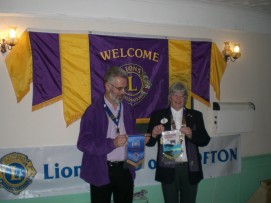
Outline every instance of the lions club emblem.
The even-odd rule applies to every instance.
[[[126,64],[122,66],[121,67],[127,72],[128,76],[128,89],[125,96],[126,101],[132,106],[133,106],[139,103],[147,96],[148,92],[152,85],[146,73],[142,67],[136,64]]]
[[[29,160],[27,156],[21,153],[14,152],[3,156],[0,160],[0,188],[3,188],[12,193],[15,195],[17,195],[31,184],[33,179],[37,173],[31,161],[32,160]]]

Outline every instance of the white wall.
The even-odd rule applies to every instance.
[[[235,63],[229,62],[221,84],[221,101],[228,102],[253,102],[256,107],[254,132],[242,134],[242,156],[246,156],[271,153],[271,126],[269,122],[271,118],[271,108],[269,103],[271,99],[270,83],[271,69],[269,62],[269,52],[271,44],[271,21],[269,16],[248,13],[235,10],[228,10],[229,15],[218,7],[208,7],[193,3],[189,4],[185,1],[181,6],[180,1],[169,0],[167,4],[157,0],[135,0],[115,1],[116,5],[109,1],[96,1],[92,0],[86,1],[73,1],[63,0],[55,2],[50,0],[44,1],[38,1],[28,0],[24,1],[14,0],[0,0],[0,32],[10,25],[17,25],[19,34],[28,28],[48,30],[88,30],[100,32],[123,33],[175,37],[212,39],[222,51],[223,42],[227,40],[240,43],[242,55]],[[1,96],[0,111],[0,148],[13,147],[33,147],[76,144],[80,121],[75,122],[67,128],[64,121],[61,101],[35,112],[31,112],[32,96],[32,89],[21,102],[17,104],[15,95],[4,61],[5,55],[0,54],[0,92]],[[205,123],[210,134],[213,135],[212,128],[212,109],[195,101],[195,108],[200,110],[204,113]],[[211,89],[211,101],[216,101]]]
[[[164,25],[175,25],[192,26],[225,29],[231,29],[243,31],[255,31],[263,33],[271,33],[271,26],[266,26],[271,24],[271,16],[269,16],[249,11],[243,11],[239,9],[225,6],[221,7],[214,4],[204,3],[197,0],[132,0],[82,0],[78,1],[70,0],[59,0],[55,1],[51,0],[1,0],[0,5],[0,12],[3,15],[10,15],[10,14],[34,16],[48,16],[54,18],[100,19],[110,21],[126,22],[149,23]]]

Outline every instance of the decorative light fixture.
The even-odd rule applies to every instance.
[[[240,58],[241,55],[240,50],[240,46],[239,44],[235,44],[233,50],[233,52],[230,47],[230,42],[224,42],[225,46],[223,52],[222,50],[222,54],[224,57],[226,62],[230,59],[233,63],[236,59]]]
[[[18,40],[16,36],[17,35],[16,31],[16,27],[10,27],[9,31],[9,35],[6,39],[4,38],[1,39],[1,44],[0,42],[1,48],[1,52],[4,53],[8,50],[11,50],[14,45],[15,47],[15,45],[18,41]]]

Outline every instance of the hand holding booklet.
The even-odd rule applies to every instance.
[[[182,147],[182,143],[184,139],[179,130],[172,130],[170,131],[166,131],[162,132],[161,142],[162,150],[162,157],[161,157],[164,164],[168,164],[173,163],[177,160],[178,160],[181,155],[182,157],[183,152]]]
[[[143,134],[139,134],[137,135],[129,135],[128,138],[127,156],[127,163],[135,167],[138,167],[144,163],[145,144],[145,135]]]

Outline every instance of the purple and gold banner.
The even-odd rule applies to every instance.
[[[104,91],[103,77],[108,67],[119,66],[128,73],[128,90],[124,100],[133,107],[134,115],[138,123],[146,123],[152,111],[167,106],[168,87],[174,82],[182,81],[187,86],[189,94],[187,104],[187,108],[191,107],[190,98],[192,97],[210,107],[210,85],[212,85],[217,99],[220,100],[220,82],[226,68],[226,63],[221,53],[214,42],[147,38],[112,36],[85,34],[30,32],[24,31],[18,43],[9,53],[6,58],[7,68],[18,102],[29,92],[31,82],[33,82],[33,102],[32,110],[36,110],[58,101],[62,99],[64,116],[67,126],[80,118],[92,101],[103,95]]]
[[[193,96],[207,105],[209,105],[210,100],[209,95],[210,95],[209,91],[210,83],[210,73],[211,51],[211,42],[204,42],[201,41],[197,42],[193,42],[191,43],[192,51],[191,57],[192,63],[192,80],[191,91]]]
[[[125,101],[129,103],[133,107],[135,118],[148,118],[154,109],[165,108],[167,105],[168,85],[168,41],[164,39],[156,39],[110,36],[90,35],[90,48],[92,99],[95,99],[104,94],[103,82],[103,78],[107,69],[113,66],[119,66],[127,72],[128,76],[128,90],[125,97]]]
[[[33,98],[32,105],[33,111],[43,107],[43,103],[53,101],[59,100],[62,93],[61,84],[62,86],[61,77],[60,59],[59,46],[59,34],[49,33],[29,32],[29,35],[32,52],[33,64]]]

